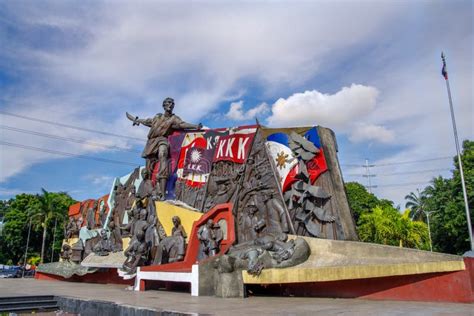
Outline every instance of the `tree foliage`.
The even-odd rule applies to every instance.
[[[46,244],[46,239],[48,230],[52,225],[54,223],[57,229],[57,222],[64,223],[67,216],[67,212],[64,212],[65,207],[64,202],[60,195],[56,195],[47,191],[42,188],[42,194],[36,197],[38,202],[29,209],[28,212],[33,224],[38,229],[43,230],[40,257],[40,262],[44,263],[44,252]]]
[[[446,179],[441,177],[434,178],[431,182],[431,185],[425,188],[423,192],[426,196],[426,209],[433,212],[431,219],[431,230],[434,250],[447,253],[458,254],[462,254],[470,249],[467,221],[458,162],[457,155],[454,159],[455,169],[451,178]],[[463,142],[463,151],[461,155],[468,199],[468,204],[472,207],[474,204],[474,142],[467,140]],[[474,221],[473,211],[471,207],[471,225]]]
[[[5,263],[9,261],[15,264],[23,261],[27,239],[29,225],[31,221],[31,230],[28,251],[28,258],[39,257],[43,238],[44,228],[46,228],[45,249],[45,257],[49,262],[52,246],[54,220],[47,220],[46,225],[42,226],[40,222],[42,216],[31,216],[38,212],[42,205],[42,196],[29,194],[20,194],[8,202],[5,212],[3,230],[0,245],[0,263]],[[61,245],[61,241],[63,237],[63,229],[69,206],[76,202],[67,194],[62,192],[58,193],[48,192],[48,196],[52,207],[56,210],[58,219],[56,233],[56,241],[54,247],[57,259]]]
[[[431,180],[431,184],[423,190],[416,193],[411,192],[405,197],[407,210],[403,215],[398,212],[390,201],[378,199],[375,195],[368,192],[363,185],[353,182],[346,183],[346,188],[349,204],[354,214],[360,239],[364,241],[380,243],[390,245],[397,245],[401,244],[406,247],[413,247],[421,249],[429,249],[429,240],[426,219],[422,211],[431,212],[430,221],[430,226],[434,251],[456,254],[462,254],[470,249],[467,221],[461,182],[458,160],[456,155],[454,159],[454,170],[450,178],[437,177]],[[474,142],[466,139],[463,143],[463,151],[461,155],[469,207],[474,205]],[[474,222],[474,213],[471,208],[470,214],[472,225]],[[416,221],[411,221],[412,217]]]
[[[357,223],[361,214],[365,213],[372,210],[377,206],[388,207],[393,207],[393,202],[383,199],[379,199],[373,194],[368,192],[365,187],[361,184],[356,182],[348,182],[345,186],[349,204],[353,214],[355,222]]]
[[[379,199],[373,194],[368,192],[363,185],[355,182],[350,182],[345,185],[349,203],[353,212],[357,225],[358,234],[361,241],[377,243],[395,246],[399,246],[422,249],[429,249],[429,244],[428,229],[425,223],[418,222],[412,222],[410,215],[410,210],[406,210],[402,215],[399,210],[393,207],[393,202],[383,199]]]
[[[361,216],[358,224],[358,230],[361,241],[384,244],[385,245],[400,246],[425,250],[429,250],[429,241],[427,225],[421,222],[411,220],[410,215],[410,210],[406,210],[403,215],[395,208],[388,206],[381,207],[377,206],[369,212],[364,212]]]
[[[407,202],[406,201],[405,207],[410,210],[409,211],[409,217],[416,220],[423,220],[424,213],[425,209],[424,210],[426,199],[426,195],[425,191],[421,192],[417,189],[417,193],[412,192],[404,197]]]

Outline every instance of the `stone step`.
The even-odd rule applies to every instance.
[[[52,295],[35,295],[31,296],[16,296],[4,297],[0,297],[0,303],[6,302],[11,303],[29,301],[44,301],[55,300],[55,297]]]
[[[58,310],[60,309],[58,305],[59,304],[53,303],[55,304],[50,304],[42,306],[33,307],[29,306],[18,306],[0,307],[0,313],[11,312],[34,312],[53,311]]]
[[[57,301],[54,296],[49,295],[47,296],[24,296],[4,297],[0,297],[0,313],[7,312],[28,312],[47,311],[58,310],[59,308]]]

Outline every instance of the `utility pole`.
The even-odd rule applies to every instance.
[[[427,219],[427,223],[429,236],[430,249],[431,253],[433,251],[432,248],[432,242],[430,228],[430,217],[431,213],[435,212],[433,211],[429,211],[429,212],[422,210],[425,215]]]
[[[55,218],[55,223],[54,227],[53,236],[52,251],[51,258],[50,262],[53,262],[54,254],[55,237],[57,224],[57,218]]]
[[[471,251],[474,251],[474,244],[472,228],[466,188],[464,177],[459,143],[456,124],[450,87],[448,78],[448,74],[446,65],[446,61],[444,53],[442,51],[441,56],[443,63],[442,74],[445,79],[448,94],[451,116],[454,136],[457,154],[460,174],[463,194],[467,221],[469,235],[470,241]]]
[[[25,250],[24,265],[23,264],[22,279],[24,276],[25,271],[26,267],[27,257],[29,243],[31,228],[31,219],[30,217],[28,233],[27,238],[27,242]]]
[[[362,176],[365,177],[368,179],[368,185],[366,186],[370,194],[371,192],[372,194],[372,188],[376,188],[378,186],[373,186],[371,183],[371,178],[377,176],[375,175],[370,173],[370,167],[374,167],[374,165],[369,165],[369,160],[367,159],[366,158],[364,167],[366,168],[366,174]]]

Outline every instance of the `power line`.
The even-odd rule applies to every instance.
[[[452,170],[449,168],[440,168],[438,169],[434,169],[424,170],[414,171],[400,172],[381,174],[379,174],[377,175],[384,176],[400,175],[413,174],[425,173],[430,172],[443,171]]]
[[[103,158],[83,155],[74,154],[66,152],[59,151],[42,148],[31,146],[8,142],[0,141],[0,145],[4,145],[7,146],[20,148],[35,151],[53,154],[65,156],[69,157],[85,159],[118,164],[126,165],[131,166],[137,166],[137,164],[135,163],[126,162]]]
[[[451,170],[450,168],[441,168],[437,169],[421,170],[416,171],[398,172],[391,173],[387,173],[377,174],[377,176],[388,176],[397,175],[416,174],[423,173],[440,171],[444,171]],[[362,174],[347,174],[347,176],[364,177],[366,177],[366,175]]]
[[[124,138],[128,139],[137,140],[143,141],[143,139],[129,136],[112,133],[96,130],[84,128],[72,125],[61,123],[35,118],[17,114],[11,113],[4,111],[0,110],[0,114],[16,117],[32,121],[53,125],[64,127],[77,130],[95,133],[111,136]]]
[[[439,157],[418,160],[406,161],[393,163],[375,164],[374,167],[388,166],[406,164],[415,163],[432,161],[449,159],[453,159],[452,158],[451,156],[447,156],[443,157]]]
[[[429,184],[426,182],[409,182],[407,183],[392,184],[382,185],[377,186],[380,187],[396,187],[401,186],[418,185],[425,185]]]
[[[452,159],[452,156],[446,156],[442,157],[439,157],[431,158],[416,160],[397,162],[392,163],[372,164],[368,166],[370,167],[379,167],[397,165],[415,163],[433,161],[439,160]],[[366,164],[342,164],[339,166],[348,167],[360,167],[367,168]]]
[[[35,131],[22,129],[8,126],[4,125],[0,125],[0,128],[3,129],[22,133],[34,135],[53,139],[57,139],[71,142],[91,145],[93,146],[119,150],[132,152],[136,153],[140,153],[141,151],[134,150],[129,148],[120,146],[108,145],[100,143],[93,142],[83,139],[76,139],[64,137],[59,136]]]
[[[351,164],[340,164],[341,167],[365,167],[365,165]]]

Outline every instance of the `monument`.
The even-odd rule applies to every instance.
[[[248,290],[304,295],[325,295],[324,288],[334,297],[363,296],[365,280],[386,283],[397,275],[409,280],[430,274],[467,273],[462,257],[359,242],[354,221],[348,204],[337,156],[338,148],[335,135],[330,129],[319,126],[288,128],[268,128],[258,124],[228,128],[203,129],[201,124],[186,123],[173,113],[174,99],[166,98],[163,102],[164,113],[144,120],[126,113],[126,117],[135,125],[149,126],[148,139],[142,154],[146,166],[136,168],[127,175],[115,179],[108,194],[98,199],[84,201],[71,206],[60,262],[39,266],[37,277],[110,282],[116,281],[132,284],[135,290],[144,290],[176,282],[188,282],[192,295],[213,295],[223,297],[244,297]]]

